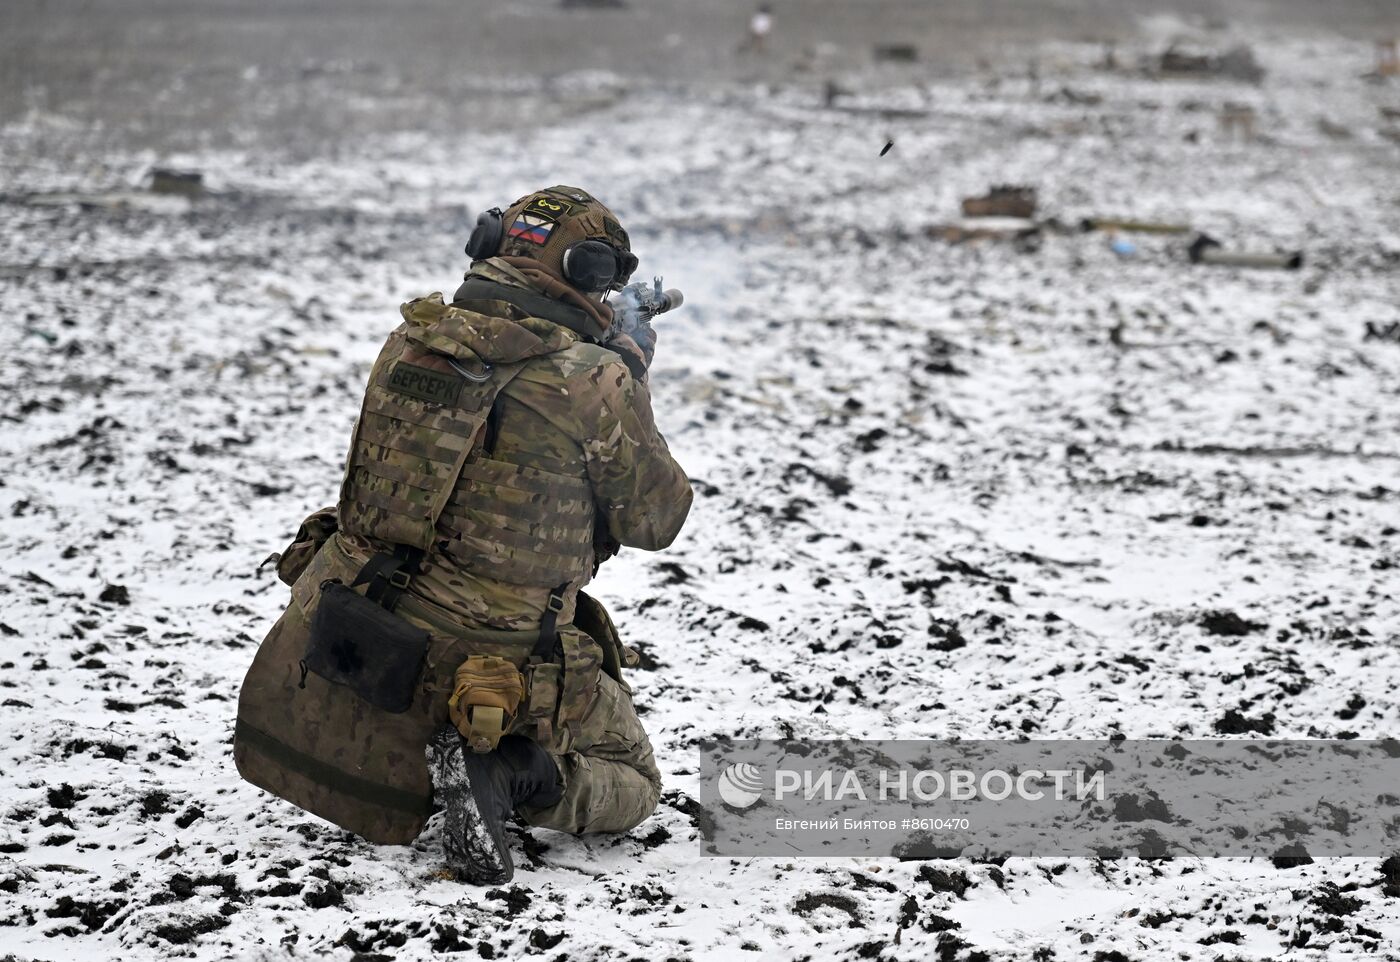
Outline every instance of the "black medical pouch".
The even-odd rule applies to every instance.
[[[430,641],[429,632],[417,628],[336,580],[324,582],[310,625],[310,640],[302,667],[333,683],[348,687],[369,704],[396,715],[407,711],[412,705]]]

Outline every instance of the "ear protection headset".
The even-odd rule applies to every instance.
[[[481,213],[465,247],[465,253],[474,261],[493,257],[499,249],[503,235],[503,212],[498,206]]]
[[[638,259],[628,251],[621,250],[602,240],[587,239],[573,244],[564,251],[562,262],[562,272],[565,279],[572,285],[585,292],[592,293],[613,289],[620,290],[638,266]]]
[[[576,242],[565,249],[562,259],[562,275],[568,283],[584,292],[593,293],[614,289],[619,290],[624,286],[639,264],[637,257],[602,240],[592,238]],[[475,261],[495,256],[500,247],[504,234],[503,211],[497,207],[481,213],[465,247],[465,253]]]

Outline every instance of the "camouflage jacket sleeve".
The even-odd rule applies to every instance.
[[[583,439],[583,452],[596,503],[612,537],[625,546],[657,551],[670,545],[681,529],[691,505],[692,493],[686,473],[673,459],[654,422],[647,385],[633,378],[624,363],[611,359],[593,372],[598,393],[598,407],[588,436]]]

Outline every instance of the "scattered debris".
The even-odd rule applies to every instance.
[[[1109,235],[1109,247],[1112,252],[1119,257],[1125,259],[1131,258],[1137,255],[1138,249],[1136,245],[1130,240],[1116,236],[1116,232]]]
[[[1226,266],[1297,270],[1303,265],[1303,252],[1269,254],[1265,253],[1250,253],[1226,251],[1219,242],[1204,233],[1200,233],[1188,248],[1188,255],[1192,263]]]
[[[1216,72],[1215,60],[1209,53],[1194,53],[1184,50],[1178,44],[1172,44],[1157,57],[1157,70],[1165,74],[1192,75],[1210,75]]]
[[[204,192],[203,173],[188,171],[180,171],[163,168],[156,168],[151,172],[149,189],[152,193],[182,196],[192,198],[201,196]]]
[[[1251,47],[1243,45],[1235,47],[1222,54],[1189,50],[1178,44],[1172,44],[1159,55],[1156,62],[1156,72],[1167,77],[1223,77],[1253,83],[1259,83],[1265,75],[1265,70],[1258,62]]]
[[[1026,219],[1033,217],[1037,207],[1037,193],[1034,188],[1025,186],[997,185],[991,188],[988,193],[979,197],[967,197],[962,200],[961,206],[963,215],[970,218],[995,217]]]
[[[872,55],[875,62],[888,62],[913,63],[919,61],[919,53],[917,45],[906,43],[880,43],[873,46]]]
[[[1080,228],[1085,231],[1113,231],[1125,233],[1175,234],[1187,233],[1191,231],[1190,225],[1180,223],[1145,221],[1126,218],[1107,218],[1085,218],[1080,221]]]
[[[952,243],[961,243],[980,240],[1012,240],[1029,241],[1034,238],[1038,238],[1042,231],[1041,225],[1031,219],[984,217],[968,219],[954,224],[931,225],[924,229],[926,236]]]

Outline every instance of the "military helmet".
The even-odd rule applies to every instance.
[[[590,293],[622,289],[638,265],[637,258],[631,253],[629,236],[609,209],[585,191],[561,184],[521,197],[503,212],[498,207],[481,214],[466,250],[474,261],[500,255],[528,257],[540,262],[580,290]]]

